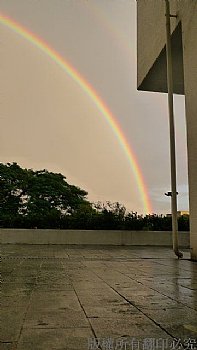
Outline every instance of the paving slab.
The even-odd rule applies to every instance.
[[[31,294],[33,287],[34,289],[34,284],[26,283],[10,283],[1,281],[1,290],[2,296],[12,296],[29,295]]]
[[[17,341],[19,337],[22,325],[24,320],[26,309],[26,307],[1,307],[1,314],[0,341],[3,342],[10,342]]]
[[[52,283],[47,283],[41,284],[43,283],[37,283],[34,288],[35,291],[72,291],[74,290],[72,285],[69,283],[64,283],[61,281],[60,283],[56,283],[50,282]]]
[[[16,349],[17,344],[16,346],[16,344],[12,342],[13,343],[9,342],[5,342],[7,343],[1,342],[0,343],[0,349],[3,350],[12,350]]]
[[[140,311],[133,306],[128,303],[122,303],[118,305],[111,305],[103,307],[102,305],[100,306],[85,306],[84,309],[88,318],[115,318],[115,319],[128,317],[129,319],[131,315],[132,314],[139,315],[140,313]]]
[[[101,337],[107,337],[111,336],[113,338],[127,337],[128,338],[134,337],[142,339],[143,338],[152,337],[165,338],[169,336],[167,332],[166,332],[149,320],[146,316],[133,315],[129,318],[123,318],[119,319],[119,318],[115,319],[109,318],[110,319],[104,318],[90,319],[91,324],[98,338]]]
[[[31,329],[25,329],[21,337],[16,350],[49,350],[47,349],[54,350],[88,350],[88,339],[94,336],[90,328],[73,328],[71,329],[37,329],[32,331]]]
[[[36,329],[34,328],[46,328],[53,329],[66,328],[64,329],[71,328],[87,328],[89,327],[89,323],[83,311],[74,311],[66,308],[58,310],[40,310],[40,312],[36,312],[28,313],[24,322],[23,326],[24,330],[26,328]]]
[[[162,348],[155,345],[152,349],[172,350],[172,342],[174,338],[183,340],[191,338],[195,340],[197,336],[197,314],[196,310],[197,300],[197,264],[188,260],[178,260],[170,249],[158,247],[72,246],[62,245],[52,246],[26,245],[2,245],[2,308],[1,317],[2,323],[1,350],[58,350],[127,349],[136,349],[137,343],[140,343],[139,349],[147,349],[147,341],[151,339],[155,341],[169,341],[168,345]],[[194,350],[191,345],[188,349]]]
[[[197,334],[197,315],[196,311],[195,311],[190,308],[181,308],[183,309],[178,308],[180,309],[175,309],[174,308],[173,313],[171,309],[160,310],[156,310],[148,309],[144,311],[145,315],[152,319],[165,329],[168,333],[172,334],[176,334],[176,337],[180,338],[193,337],[195,338]]]

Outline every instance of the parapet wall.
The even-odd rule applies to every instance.
[[[65,230],[33,229],[0,229],[0,239],[2,244],[65,244],[72,245],[70,244],[85,245],[128,245],[134,246],[138,245],[147,246],[172,246],[172,233],[169,231],[122,231],[100,230]],[[189,232],[179,232],[179,243],[180,247],[189,248],[190,244],[189,239]]]

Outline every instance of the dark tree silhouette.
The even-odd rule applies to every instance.
[[[164,231],[172,229],[171,224],[171,218],[163,215],[139,215],[135,212],[128,213],[125,207],[118,202],[114,203],[108,202],[104,203],[95,203],[91,204],[86,198],[87,192],[73,185],[68,184],[65,177],[59,173],[53,173],[46,170],[34,171],[31,169],[23,169],[16,163],[11,163],[4,164],[0,163],[0,227],[38,228],[83,229],[144,230]],[[178,218],[179,230],[189,231],[189,216],[182,216]]]

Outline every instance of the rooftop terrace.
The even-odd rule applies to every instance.
[[[158,349],[197,349],[195,341],[197,334],[197,314],[196,310],[197,288],[197,264],[188,260],[178,260],[169,248],[153,247],[78,246],[54,245],[6,245],[2,246],[2,317],[1,350],[63,350],[68,349],[77,350],[102,349],[106,350],[133,349],[151,350]],[[185,257],[189,256],[189,252],[185,252]]]

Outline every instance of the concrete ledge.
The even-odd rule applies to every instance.
[[[164,246],[172,246],[172,233],[169,231],[122,231],[100,230],[65,230],[33,229],[0,229],[0,239],[2,244],[57,244],[100,245],[125,245]],[[190,244],[189,232],[179,232],[179,241],[180,247],[189,248]]]

